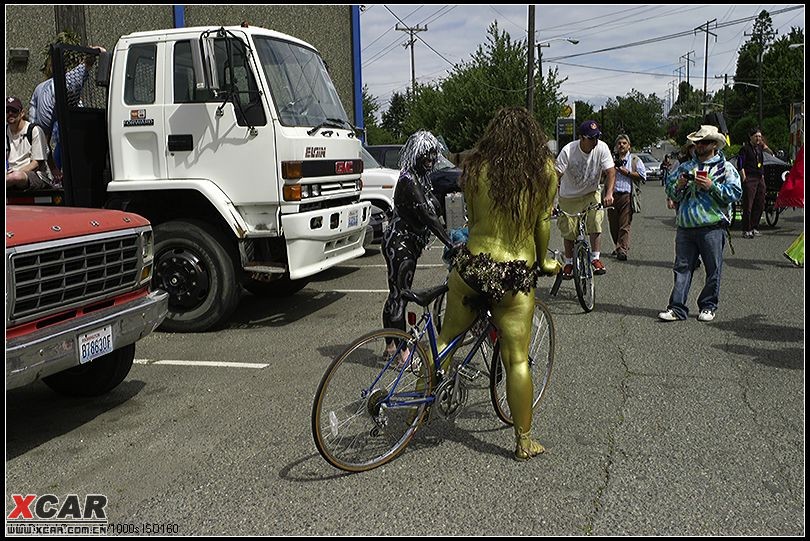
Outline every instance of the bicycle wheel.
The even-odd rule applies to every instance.
[[[441,332],[446,310],[447,293],[441,293],[436,299],[433,304],[432,309],[433,320],[437,333]],[[482,326],[474,327],[467,333],[467,335],[460,346],[466,346],[470,345],[482,330],[486,323],[486,321],[481,321]]]
[[[593,278],[593,270],[590,259],[590,251],[587,245],[583,243],[576,243],[573,265],[573,275],[578,299],[586,313],[592,311],[594,307],[595,297]]]
[[[777,223],[779,218],[780,210],[776,209],[771,206],[765,210],[765,216],[767,224],[772,227],[775,227]]]
[[[563,278],[563,274],[561,269],[556,276],[554,283],[551,288],[549,292],[550,296],[555,296],[558,294]]]
[[[425,416],[427,405],[426,399],[432,395],[434,383],[429,358],[408,333],[394,329],[382,329],[365,335],[354,342],[329,365],[315,393],[311,418],[311,426],[316,447],[325,460],[337,468],[351,472],[366,471],[386,463],[395,458],[404,450]],[[386,344],[393,339],[399,344],[409,343],[413,352],[405,366],[398,366],[399,356],[392,358],[385,354]]]
[[[432,308],[433,321],[437,332],[441,332],[442,324],[443,323],[446,309],[446,299],[447,293],[441,293],[434,301]]]
[[[556,342],[554,323],[549,309],[543,302],[536,300],[535,308],[532,325],[532,334],[529,346],[529,364],[533,386],[533,398],[532,408],[536,409],[547,389],[551,374],[555,354]],[[490,372],[490,396],[497,416],[508,425],[513,425],[511,413],[506,397],[506,379],[505,368],[501,360],[499,343],[496,342],[492,359],[493,368]]]

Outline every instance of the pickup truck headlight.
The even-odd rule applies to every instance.
[[[154,249],[154,237],[152,229],[142,231],[140,240],[141,246],[141,253],[143,264],[140,280],[140,284],[148,283],[151,279],[153,269]]]

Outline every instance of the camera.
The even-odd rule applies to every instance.
[[[623,159],[618,156],[614,156],[614,160],[615,166],[617,169],[626,165],[627,161],[626,159]]]
[[[696,177],[695,176],[693,173],[689,172],[683,172],[682,175],[684,177],[689,181],[694,181]]]

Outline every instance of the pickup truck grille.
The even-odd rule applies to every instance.
[[[14,294],[11,310],[11,320],[18,320],[55,312],[76,305],[107,298],[120,291],[134,288],[138,283],[141,267],[139,235],[135,233],[123,236],[99,238],[78,243],[53,246],[12,254],[10,263],[12,286]]]

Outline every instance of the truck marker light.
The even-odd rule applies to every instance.
[[[283,161],[281,164],[282,178],[289,180],[294,180],[299,179],[303,177],[302,167],[303,163],[302,161]]]
[[[286,184],[283,188],[283,195],[285,201],[301,201],[301,185],[297,184]]]

